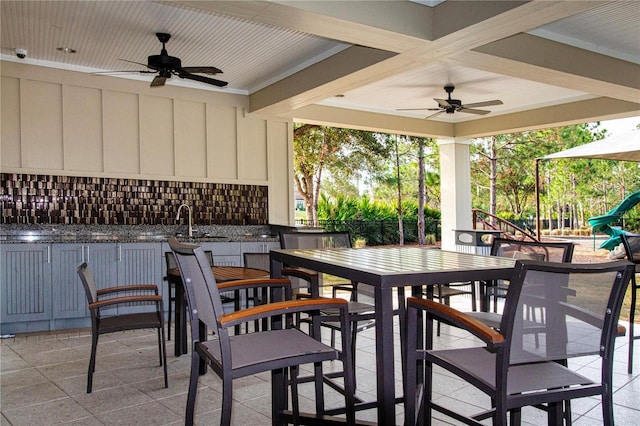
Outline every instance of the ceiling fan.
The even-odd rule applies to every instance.
[[[414,111],[421,110],[436,111],[436,112],[424,118],[427,119],[433,118],[444,113],[451,114],[458,112],[463,112],[480,115],[484,115],[490,113],[490,111],[477,109],[476,108],[503,104],[502,100],[493,100],[468,104],[462,104],[461,100],[457,99],[452,99],[451,94],[454,90],[455,86],[451,84],[447,84],[443,88],[448,95],[448,99],[443,99],[433,98],[439,104],[438,108],[413,108],[399,109],[396,111]]]
[[[227,82],[197,74],[218,74],[223,72],[219,69],[211,66],[183,67],[179,58],[168,55],[165,45],[172,36],[167,33],[155,33],[162,46],[161,54],[148,56],[147,64],[121,59],[123,61],[145,66],[151,70],[137,71],[140,73],[157,73],[151,83],[151,87],[163,86],[168,78],[169,79],[174,75],[180,78],[192,80],[220,87],[227,86]],[[132,72],[130,71],[114,71],[117,72]]]

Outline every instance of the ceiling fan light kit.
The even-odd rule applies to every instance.
[[[434,118],[444,113],[449,114],[453,114],[456,112],[462,112],[480,115],[485,115],[491,112],[487,110],[476,109],[478,107],[482,107],[498,105],[502,105],[504,103],[500,100],[492,100],[468,104],[464,105],[460,99],[452,99],[451,95],[455,88],[454,84],[448,84],[444,86],[444,90],[448,95],[448,99],[443,99],[433,98],[438,104],[438,108],[413,108],[397,109],[397,111],[417,111],[421,110],[436,111],[436,112],[424,118],[427,119]]]

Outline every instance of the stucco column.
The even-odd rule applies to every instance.
[[[459,229],[467,230],[472,228],[470,162],[469,146],[472,140],[459,138],[438,139],[440,151],[441,197],[441,213],[442,249],[449,250],[455,250],[455,235],[454,230]]]

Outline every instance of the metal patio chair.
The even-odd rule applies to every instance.
[[[88,370],[87,393],[92,393],[93,374],[95,370],[96,353],[99,335],[128,330],[156,328],[158,335],[158,345],[160,364],[164,370],[164,386],[168,387],[166,352],[164,337],[163,300],[155,284],[147,284],[120,286],[97,289],[93,277],[86,262],[80,265],[77,270],[85,291],[91,316],[92,328],[92,342],[90,360]],[[118,313],[116,308],[130,304],[141,305],[137,312]]]
[[[407,379],[405,383],[405,424],[430,424],[434,410],[466,424],[479,425],[480,420],[493,418],[493,425],[506,425],[508,413],[511,425],[521,424],[521,407],[533,406],[547,410],[549,424],[562,425],[567,400],[576,398],[601,395],[604,425],[613,425],[612,388],[612,368],[615,338],[618,334],[617,323],[624,295],[634,267],[627,261],[587,264],[568,264],[530,261],[517,261],[498,331],[453,308],[426,299],[409,298],[407,306]],[[474,386],[489,397],[491,408],[471,416],[462,414],[433,400],[433,365],[442,368]],[[483,342],[485,346],[437,350],[433,349],[433,319],[439,319],[474,335]],[[571,358],[596,355],[600,358],[601,373],[589,378],[572,368]],[[541,338],[537,343],[530,329],[531,320],[526,318],[529,307],[545,310],[544,320],[537,323],[535,333]],[[426,313],[426,350],[421,349],[421,313]],[[418,385],[424,383],[422,397],[416,406]]]
[[[635,264],[635,271],[631,278],[631,285],[630,289],[631,293],[631,302],[629,320],[629,338],[628,365],[628,374],[632,374],[633,368],[633,349],[635,340],[640,339],[640,335],[638,336],[634,335],[634,330],[635,312],[637,305],[637,298],[640,287],[638,284],[636,276],[640,268],[640,235],[623,234],[621,237],[625,250],[626,256],[628,260]]]
[[[219,291],[233,291],[251,288],[269,287],[276,294],[284,291],[286,297],[291,298],[290,280],[286,279],[261,279],[232,281],[217,285],[210,266],[200,247],[180,243],[173,237],[168,243],[175,254],[187,295],[192,334],[192,360],[185,422],[188,426],[193,424],[199,372],[203,360],[222,380],[222,404],[221,425],[229,425],[231,421],[232,385],[234,379],[267,371],[272,371],[273,422],[305,423],[302,418],[307,417],[329,423],[330,419],[323,416],[324,404],[322,381],[322,362],[332,360],[342,361],[344,372],[346,422],[354,423],[353,398],[353,375],[351,368],[350,333],[341,333],[342,350],[337,350],[318,341],[294,326],[292,316],[299,312],[312,314],[324,309],[337,309],[343,327],[348,327],[347,302],[341,299],[321,299],[287,300],[265,304],[224,314]],[[297,393],[297,377],[299,364],[313,364],[316,378],[316,414],[309,415],[299,412]],[[231,335],[230,331],[236,325],[271,317],[272,323],[268,328],[245,334]],[[286,382],[291,385],[293,412],[284,411],[288,403]],[[218,338],[207,341],[206,328],[211,329]],[[287,370],[291,370],[291,380],[287,379]]]

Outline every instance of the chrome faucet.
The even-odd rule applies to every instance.
[[[178,209],[176,217],[176,221],[179,221],[181,211],[184,206],[188,211],[188,236],[191,237],[193,236],[192,221],[192,212],[190,207],[186,204],[181,204]]]

